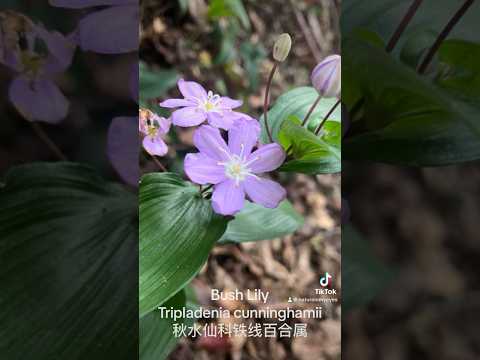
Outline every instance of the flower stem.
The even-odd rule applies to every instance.
[[[401,22],[392,36],[386,47],[386,51],[389,52],[393,51],[399,40],[410,23],[423,1],[424,0],[414,0]]]
[[[207,186],[204,188],[200,190],[202,191],[200,191],[202,195],[204,194],[214,186],[211,184]]]
[[[338,106],[340,105],[341,101],[340,99],[339,99],[330,110],[319,125],[315,131],[314,135],[318,135],[325,123]]]
[[[322,97],[320,94],[312,105],[307,114],[301,125],[302,126],[304,126],[308,124],[308,121],[313,112],[318,105]]]
[[[264,121],[267,134],[270,141],[272,143],[274,142],[273,139],[270,128],[269,128],[267,116],[269,105],[269,95],[273,77],[278,67],[278,63],[276,60],[275,63],[270,73],[267,83],[266,92],[265,90],[264,109]]]
[[[476,0],[467,0],[457,12],[453,16],[439,35],[429,51],[421,64],[418,69],[418,73],[424,74],[434,57],[443,42],[448,36],[474,2]]]
[[[155,163],[159,168],[162,172],[168,172],[168,171],[164,165],[155,157],[157,156],[151,155],[151,157]]]
[[[43,143],[55,154],[58,159],[62,161],[67,161],[68,159],[67,158],[59,148],[50,138],[47,134],[39,124],[35,122],[30,122],[31,125],[34,131]]]

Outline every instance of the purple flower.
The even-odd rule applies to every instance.
[[[338,55],[332,55],[327,57],[315,67],[312,73],[311,77],[312,83],[315,88],[323,97],[330,98],[334,97],[339,98],[341,91],[341,57]]]
[[[143,142],[143,147],[149,154],[154,155],[163,156],[167,154],[168,148],[165,142],[163,141],[162,136],[168,133],[171,125],[171,121],[155,114],[149,110],[143,109],[139,109],[139,131],[145,135]]]
[[[185,127],[197,126],[207,120],[210,125],[227,130],[231,128],[235,120],[244,115],[232,110],[241,106],[243,102],[226,97],[222,97],[210,91],[207,92],[201,85],[195,82],[191,82],[180,79],[178,83],[179,90],[185,99],[169,99],[160,103],[160,106],[167,108],[182,108],[172,112],[172,121],[174,125]]]
[[[138,0],[49,0],[52,6],[76,9],[80,9],[99,6],[111,6],[91,13],[81,19],[78,25],[73,37],[83,51],[91,51],[104,54],[116,54],[137,51],[139,44],[138,28],[139,18],[139,11]]]
[[[286,155],[281,146],[275,143],[262,146],[252,152],[259,139],[260,129],[258,123],[246,120],[240,120],[228,131],[228,145],[223,139],[218,129],[208,125],[201,126],[194,134],[194,144],[201,152],[187,154],[185,161],[185,172],[192,181],[198,184],[214,184],[212,203],[214,211],[224,215],[233,215],[243,208],[246,195],[251,200],[268,208],[275,208],[286,196],[286,191],[282,186],[271,180],[258,176],[259,175],[276,169],[284,162]]]
[[[25,16],[11,11],[1,13],[0,44],[0,62],[14,71],[16,75],[9,87],[9,99],[19,112],[27,119],[31,121],[41,121],[53,123],[57,123],[67,116],[69,105],[68,101],[64,96],[53,80],[54,76],[66,70],[71,63],[75,47],[73,43],[61,34],[55,31],[51,32],[39,25],[35,24]]]

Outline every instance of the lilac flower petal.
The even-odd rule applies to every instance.
[[[159,123],[159,130],[161,134],[166,134],[169,132],[171,125],[171,120],[159,116],[155,114],[154,115],[154,120],[157,120]]]
[[[250,170],[254,173],[263,173],[272,171],[276,169],[282,165],[285,160],[286,156],[285,152],[281,146],[275,143],[271,143],[263,146],[258,149],[249,156],[248,160],[250,164],[249,166]]]
[[[228,97],[221,97],[220,102],[220,107],[223,109],[233,109],[239,107],[243,105],[243,101],[239,100],[235,100]]]
[[[23,77],[17,77],[11,82],[9,90],[9,99],[20,113],[28,120],[33,121],[41,121],[51,123],[58,123],[66,117],[69,109],[69,102],[62,93],[54,82],[50,80],[42,79],[32,81]]]
[[[142,143],[144,149],[151,155],[163,156],[167,154],[168,152],[168,148],[165,142],[158,136],[154,138],[150,136],[145,136]]]
[[[196,103],[190,100],[184,99],[169,99],[164,101],[159,104],[161,107],[168,108],[188,107],[192,107],[196,106]]]
[[[138,4],[138,0],[48,0],[51,6],[67,8],[77,9],[98,6],[120,5],[133,4],[131,5]]]
[[[173,124],[178,126],[185,127],[190,127],[199,125],[205,121],[206,117],[205,113],[199,111],[193,107],[186,107],[181,109],[174,111],[171,116]]]
[[[228,130],[232,127],[234,123],[234,119],[230,116],[225,116],[224,114],[216,112],[207,112],[207,115],[208,123],[213,126],[217,128],[222,128],[220,129]]]
[[[44,41],[48,49],[49,53],[45,66],[44,71],[49,74],[53,74],[61,72],[67,69],[71,65],[76,46],[70,39],[55,31],[51,32],[40,26],[35,26],[34,30],[36,35],[42,40]]]
[[[197,99],[202,101],[204,103],[207,99],[207,93],[205,89],[199,84],[195,82],[189,81],[185,81],[184,79],[180,79],[178,82],[178,86],[180,91],[185,98],[188,99],[193,100]]]
[[[195,145],[200,151],[202,153],[211,158],[215,160],[221,161],[228,160],[230,152],[227,146],[218,129],[208,125],[203,125],[194,132],[193,141]]]
[[[108,8],[91,13],[81,20],[78,25],[77,34],[80,47],[86,51],[91,51],[104,54],[115,54],[136,51],[139,46],[138,28],[139,16],[138,5],[125,5]]]
[[[138,117],[118,117],[113,119],[108,131],[107,144],[107,154],[112,165],[116,171],[125,182],[133,186],[138,186],[139,176],[140,178],[139,161],[139,154],[140,146],[137,128]]]
[[[236,121],[234,126],[230,129],[228,135],[229,135],[228,144],[230,149],[234,154],[238,155],[242,155],[246,157],[251,153],[253,148],[257,142],[261,131],[260,127],[258,122],[254,120],[252,121],[241,118]]]
[[[215,212],[224,215],[233,215],[240,211],[243,208],[245,200],[245,192],[241,184],[237,185],[234,180],[227,180],[219,184],[215,185],[213,192],[212,199],[212,205]]]
[[[244,182],[244,187],[246,192],[248,196],[252,201],[261,205],[267,208],[276,208],[282,200],[286,199],[286,192],[284,188],[279,184],[271,180],[254,176],[249,176]]]
[[[138,63],[134,62],[131,66],[130,72],[129,85],[130,92],[132,99],[134,99],[138,104],[139,100],[139,70]]]
[[[221,182],[226,180],[226,177],[224,167],[220,165],[218,165],[218,161],[211,158],[205,155],[200,153],[194,154],[191,153],[186,155],[184,163],[184,168],[185,172],[190,179],[195,183],[204,185],[205,184],[217,184]]]

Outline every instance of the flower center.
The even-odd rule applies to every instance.
[[[211,91],[209,91],[208,94],[207,99],[203,105],[205,111],[209,112],[210,111],[216,111],[218,108],[220,101],[221,97],[219,95],[215,94]]]
[[[247,176],[251,175],[251,171],[249,168],[247,163],[241,158],[237,155],[233,155],[228,161],[222,164],[225,168],[225,173],[228,178],[235,180],[237,185],[242,181],[244,181]]]

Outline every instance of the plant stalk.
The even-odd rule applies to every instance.
[[[68,161],[67,157],[66,157],[57,145],[53,142],[48,135],[38,123],[34,122],[30,122],[31,125],[34,131],[40,139],[55,155],[59,160],[64,161]]]
[[[386,51],[389,52],[393,51],[399,40],[410,23],[423,1],[424,0],[414,0],[401,22],[392,36],[386,47]]]
[[[301,125],[302,126],[306,126],[308,123],[308,121],[313,112],[318,105],[322,97],[320,94],[312,105],[307,114]]]
[[[324,125],[325,123],[338,106],[340,105],[341,101],[340,99],[339,99],[330,110],[316,129],[314,134],[317,135],[321,132],[320,131]]]
[[[267,83],[266,92],[265,90],[264,109],[264,121],[267,134],[268,137],[271,143],[274,143],[270,128],[269,127],[267,115],[268,114],[269,102],[269,95],[273,77],[278,67],[279,62],[275,61],[275,63],[270,73]]]
[[[453,16],[439,35],[434,43],[428,52],[426,56],[421,64],[418,69],[418,73],[424,74],[429,66],[444,40],[448,37],[451,32],[459,22],[468,10],[473,4],[475,0],[467,0],[457,12]]]
[[[168,172],[167,168],[155,157],[157,156],[151,155],[151,157],[155,163],[159,168],[162,172]]]

